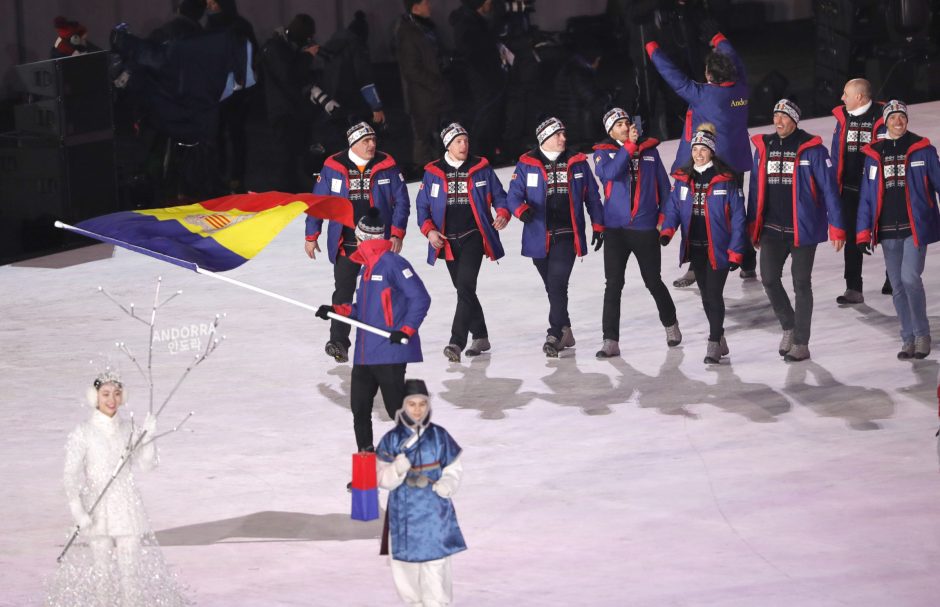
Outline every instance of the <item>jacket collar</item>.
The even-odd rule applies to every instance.
[[[370,271],[381,257],[391,249],[391,241],[384,239],[375,239],[364,241],[359,243],[357,250],[350,256],[350,260],[363,265],[367,266]]]

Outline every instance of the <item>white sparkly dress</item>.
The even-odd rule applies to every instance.
[[[48,587],[47,604],[51,607],[175,607],[188,604],[182,595],[175,579],[168,571],[144,510],[141,497],[134,481],[133,468],[145,470],[153,468],[157,461],[155,443],[136,449],[130,463],[124,466],[91,514],[92,524],[83,529],[59,566]],[[118,415],[110,418],[96,409],[88,420],[78,425],[69,435],[66,446],[64,482],[70,509],[76,522],[88,512],[126,454],[131,442],[132,424]]]

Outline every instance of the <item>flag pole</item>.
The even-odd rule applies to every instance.
[[[133,245],[70,225],[60,221],[55,221],[54,224],[56,228],[64,229],[150,256],[184,268],[192,270],[199,274],[213,278],[293,305],[310,311],[317,312],[318,308],[292,298],[284,296],[262,288],[201,268],[197,264],[160,253],[154,252],[139,246]],[[356,320],[329,311],[328,317],[385,338],[390,338],[390,332]],[[403,345],[408,343],[407,338],[402,340]]]

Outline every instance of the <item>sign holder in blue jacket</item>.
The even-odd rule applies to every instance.
[[[404,240],[410,209],[410,203],[403,176],[392,157],[381,152],[376,152],[376,162],[372,166],[369,201],[371,207],[377,208],[386,228],[385,238],[396,237]],[[348,153],[344,151],[327,158],[313,189],[314,194],[339,196],[349,198],[349,171],[337,158]],[[343,225],[335,221],[329,221],[327,251],[330,262],[335,263],[341,244]],[[317,241],[321,232],[322,219],[307,216],[305,233],[307,241]]]

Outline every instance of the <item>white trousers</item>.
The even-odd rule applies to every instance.
[[[418,563],[407,562],[391,559],[391,567],[394,581],[399,595],[406,604],[415,607],[442,607],[452,604],[452,589],[450,557]]]

